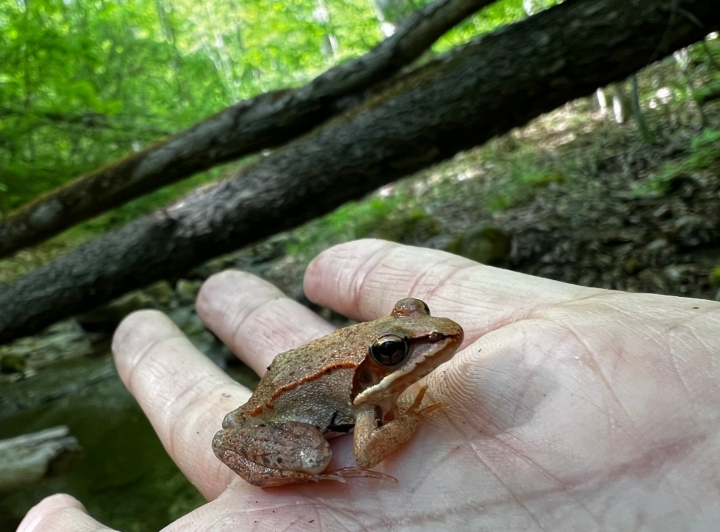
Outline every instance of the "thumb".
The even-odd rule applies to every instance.
[[[74,532],[80,530],[88,532],[99,531],[108,531],[113,530],[106,527],[89,516],[85,508],[77,499],[65,494],[58,494],[43,499],[28,512],[18,528],[18,532],[32,532],[36,531],[49,532]]]

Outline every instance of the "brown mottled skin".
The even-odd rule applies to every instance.
[[[406,388],[452,357],[463,338],[462,328],[450,319],[431,317],[423,301],[409,298],[398,301],[390,316],[341,329],[299,348],[277,355],[249,401],[225,417],[222,430],[214,436],[213,447],[216,456],[248,482],[263,487],[299,482],[360,476],[382,478],[387,476],[366,470],[376,464],[411,437],[421,417],[442,405],[419,406],[426,390],[421,390],[410,407],[401,413],[397,407],[397,398]],[[351,431],[354,427],[355,456],[358,467],[321,474],[330,461],[331,451],[326,439]],[[398,356],[403,353],[402,359],[382,362],[371,355],[373,344],[390,341],[387,351]]]

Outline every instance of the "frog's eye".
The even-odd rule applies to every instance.
[[[429,317],[430,315],[430,310],[428,306],[424,301],[420,300],[419,300],[423,307],[425,312]]]
[[[369,353],[374,361],[383,366],[394,366],[402,362],[407,356],[409,349],[409,344],[406,337],[393,334],[388,334],[379,338],[372,343],[369,348]]]

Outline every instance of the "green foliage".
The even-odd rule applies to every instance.
[[[60,0],[0,3],[0,127],[0,213],[7,211],[79,174],[119,158],[189,126],[236,101],[270,89],[301,84],[339,60],[363,53],[381,37],[371,4],[358,5],[344,0],[327,1],[327,17],[317,16],[317,2],[303,0],[270,4],[259,0],[197,3],[184,0],[171,3],[164,0],[135,0],[125,3],[94,3]],[[326,48],[330,35],[338,45],[332,50]]]
[[[381,39],[380,25],[372,2],[353,2],[349,0],[291,0],[283,3],[260,0],[195,2],[188,0],[133,0],[121,4],[110,2],[91,3],[74,0],[38,0],[0,3],[0,157],[0,215],[84,172],[122,157],[185,128],[235,102],[261,92],[304,83],[337,62],[363,54]],[[501,0],[450,33],[436,50],[444,50],[479,33],[524,16],[521,0]],[[419,8],[430,0],[407,0],[405,8]],[[536,0],[536,4],[551,5],[555,0]]]
[[[470,18],[449,32],[434,45],[433,50],[437,52],[443,52],[467,41],[480,34],[489,32],[509,23],[521,20],[527,16],[524,10],[522,0],[501,0],[492,4]],[[533,4],[536,10],[546,9],[560,3],[562,0],[534,0]]]
[[[478,181],[490,181],[484,194],[469,196],[466,208],[494,212],[508,209],[531,199],[540,187],[566,183],[566,168],[539,162],[535,148],[506,148],[507,138],[493,140],[489,146],[468,152],[462,157],[442,163],[413,178],[395,183],[361,201],[348,203],[322,218],[313,221],[293,232],[294,239],[287,244],[287,252],[308,261],[324,249],[338,243],[361,238],[371,237],[412,244],[425,243],[433,237],[443,233],[443,225],[429,210],[418,205],[430,202],[456,202],[458,191],[456,183],[460,174],[477,175],[477,169],[484,166],[492,167],[492,173],[500,177],[491,179],[487,174]],[[506,241],[482,231],[479,240],[491,240],[492,263],[499,256],[505,256],[503,251]],[[474,235],[468,241],[469,248],[475,245],[471,241],[479,239]],[[460,253],[457,242],[455,252]]]
[[[713,79],[695,91],[695,97],[698,102],[704,102],[713,100],[718,98],[718,94],[720,94],[720,77],[716,78],[718,79]]]
[[[418,206],[411,206],[406,210],[401,210],[390,214],[386,217],[377,221],[370,230],[368,236],[401,243],[414,244],[427,242],[429,238],[439,235],[442,229],[440,221]]]
[[[64,0],[34,0],[30,2],[0,2],[0,216],[75,177],[140,150],[244,98],[272,89],[301,85],[336,63],[364,54],[382,38],[374,3],[345,0],[294,0],[271,3],[259,0],[192,2],[188,0],[133,0],[123,3]],[[404,209],[412,199],[397,190],[388,197],[376,197],[368,204],[352,204],[342,208],[318,225],[308,227],[308,241],[294,247],[320,250],[329,243],[363,236],[414,233],[433,230],[432,218]],[[145,196],[72,229],[36,249],[18,254],[16,263],[3,265],[4,281],[18,276],[99,233],[147,213],[223,173],[218,168]],[[502,0],[472,19],[438,51],[478,34],[523,16],[520,0]],[[431,0],[406,0],[417,9]]]
[[[566,174],[558,170],[539,165],[534,154],[526,152],[513,154],[497,159],[496,164],[502,165],[508,178],[493,194],[489,194],[484,203],[484,207],[491,212],[503,211],[528,200],[535,194],[536,190],[552,183],[564,183]]]
[[[405,198],[400,195],[392,195],[385,198],[376,195],[364,201],[346,203],[326,216],[307,224],[300,229],[300,238],[288,245],[287,253],[309,257],[331,244],[365,237],[369,235],[376,224],[389,215],[400,206]]]
[[[720,129],[706,129],[691,141],[691,147],[689,156],[687,160],[687,167],[689,170],[704,169],[709,167],[720,159]]]
[[[481,224],[456,235],[445,247],[445,251],[460,255],[483,264],[503,264],[509,259],[511,247],[511,236],[497,227],[485,224]]]
[[[22,356],[12,354],[8,354],[0,358],[0,373],[17,373],[23,371],[26,365],[26,358]]]
[[[410,194],[407,188],[401,185],[388,187],[382,194],[376,193],[361,201],[347,203],[326,216],[308,223],[293,232],[293,240],[289,241],[285,249],[288,254],[300,256],[306,262],[331,245],[361,238],[378,238],[403,243],[418,244],[441,233],[442,227],[439,220],[417,205],[417,198]]]
[[[710,285],[714,288],[720,288],[720,265],[716,265],[710,272],[709,275],[709,279]]]
[[[691,141],[688,153],[682,160],[666,163],[660,171],[653,175],[645,182],[634,189],[635,196],[664,196],[673,189],[675,183],[689,174],[709,168],[714,165],[720,165],[720,129],[705,129]]]

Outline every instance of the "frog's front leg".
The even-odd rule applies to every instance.
[[[264,487],[329,478],[337,478],[319,474],[327,467],[332,455],[329,444],[317,427],[305,423],[291,422],[276,422],[228,428],[217,433],[213,441],[213,448],[216,456],[243,478],[251,484]]]
[[[374,407],[370,406],[357,415],[354,436],[354,453],[357,465],[363,469],[373,467],[405,442],[409,440],[415,431],[420,420],[432,411],[447,406],[443,403],[436,403],[420,409],[427,388],[423,387],[416,396],[412,404],[404,411],[397,414],[396,418],[382,425]]]

